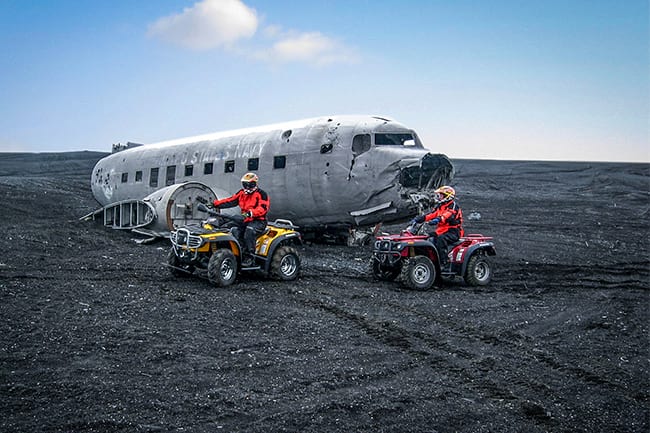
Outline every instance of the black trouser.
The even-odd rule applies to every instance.
[[[247,223],[243,223],[238,227],[234,227],[232,230],[233,235],[238,238],[239,241],[243,248],[243,253],[254,254],[256,241],[257,237],[265,231],[267,225],[265,220],[254,220]]]
[[[448,261],[447,254],[447,250],[448,246],[454,243],[459,240],[460,236],[460,232],[458,228],[453,228],[439,235],[432,235],[433,242],[438,252],[440,261],[441,263],[445,263]]]

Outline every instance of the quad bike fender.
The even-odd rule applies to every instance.
[[[273,255],[278,248],[283,245],[302,245],[302,241],[299,232],[288,232],[290,233],[285,233],[274,238],[267,238],[262,240],[258,245],[256,249],[256,255],[265,257],[264,271],[268,273],[270,270]]]
[[[435,265],[439,267],[439,263],[438,252],[434,244],[425,238],[421,240],[413,241],[408,241],[406,247],[402,251],[402,256],[406,258],[413,257],[419,255],[425,256],[429,258]]]
[[[228,233],[226,234],[222,234],[216,237],[212,238],[206,239],[210,251],[213,252],[221,248],[225,248],[230,249],[237,258],[241,260],[241,248],[239,242],[232,234]]]
[[[467,265],[471,256],[478,253],[483,253],[489,256],[493,256],[497,254],[493,242],[482,242],[470,246],[466,248],[458,248],[453,250],[452,262],[458,263],[462,263],[460,275],[464,275],[466,271]]]

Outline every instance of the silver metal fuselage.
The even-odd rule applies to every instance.
[[[303,120],[192,137],[136,147],[114,153],[100,160],[94,168],[91,181],[93,195],[103,207],[119,201],[141,199],[168,185],[192,181],[206,184],[220,197],[234,193],[241,188],[240,178],[251,170],[260,176],[259,186],[269,194],[271,201],[269,219],[285,218],[302,227],[357,226],[404,219],[418,212],[412,195],[432,188],[430,171],[423,170],[423,160],[432,156],[422,145],[416,133],[399,123],[384,118],[369,116],[335,116]],[[386,140],[395,138],[403,140],[387,144]],[[404,169],[412,170],[405,178]],[[414,184],[413,176],[421,176]]]

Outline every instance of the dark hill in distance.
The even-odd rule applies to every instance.
[[[90,179],[92,169],[97,161],[109,154],[105,152],[83,151],[76,152],[44,153],[0,153],[0,176],[39,176],[61,174],[65,174],[69,175],[76,173]]]

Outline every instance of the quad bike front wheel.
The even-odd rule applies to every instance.
[[[171,248],[168,253],[167,260],[171,274],[176,277],[185,277],[190,275],[194,272],[195,268],[193,265],[182,262],[175,253],[174,248]]]
[[[233,283],[236,279],[238,267],[237,260],[232,252],[227,249],[219,249],[211,255],[208,265],[208,280],[213,284],[220,287],[227,286]]]
[[[371,267],[372,275],[377,279],[383,281],[394,281],[400,274],[401,270],[399,266],[392,267],[388,267],[381,264],[381,262],[373,257],[371,260]]]
[[[480,253],[476,253],[470,257],[467,266],[464,279],[467,284],[473,286],[485,286],[491,281],[492,275],[492,265],[486,254]]]
[[[273,255],[271,265],[271,273],[274,277],[284,281],[291,281],[296,279],[299,275],[301,263],[296,248],[289,246],[280,246]]]
[[[408,287],[415,290],[427,290],[432,287],[436,279],[437,274],[435,266],[429,258],[424,256],[417,256],[409,259],[402,269],[401,276],[402,282]]]

